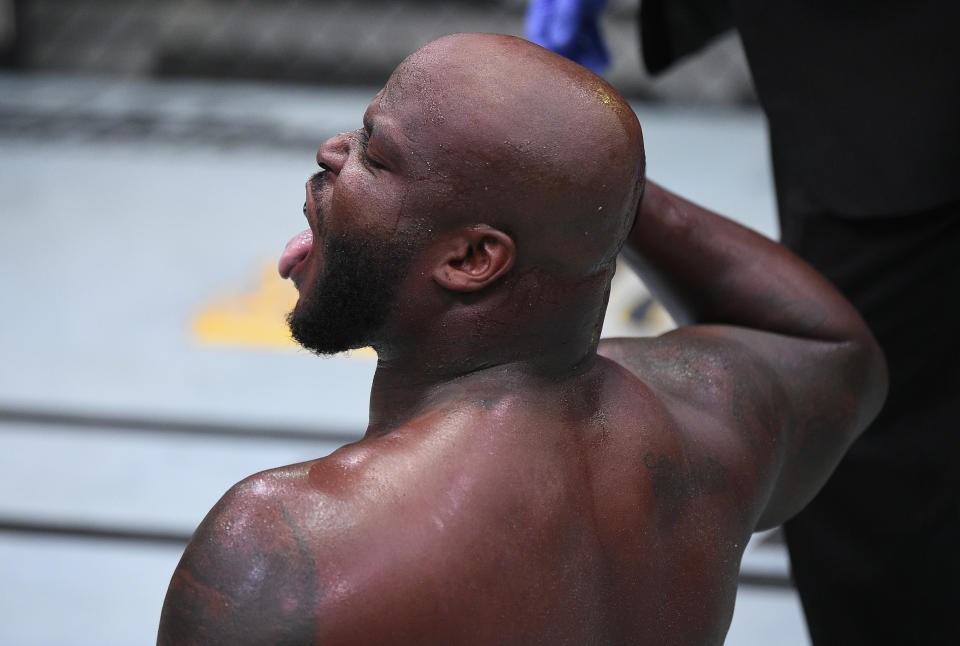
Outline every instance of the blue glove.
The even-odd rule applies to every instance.
[[[577,62],[598,74],[602,73],[609,65],[610,59],[608,52],[601,38],[598,27],[598,18],[608,0],[531,0],[528,6],[525,23],[525,31],[529,40]]]

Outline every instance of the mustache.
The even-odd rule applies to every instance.
[[[329,180],[329,175],[325,170],[321,170],[310,177],[307,183],[309,194],[315,210],[317,231],[321,231],[323,220],[321,208],[322,200],[321,202],[322,192]]]
[[[310,188],[310,195],[316,203],[320,200],[320,194],[330,180],[329,173],[325,170],[321,170],[311,175],[308,181]]]
[[[309,177],[308,184],[311,196],[315,204],[319,204],[322,190],[324,189],[328,179],[328,173],[324,170],[322,170]]]

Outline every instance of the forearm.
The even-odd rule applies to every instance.
[[[730,324],[806,338],[830,340],[845,340],[870,335],[860,317],[842,295],[823,277],[784,247],[736,223],[669,192],[653,182],[648,182],[643,202],[622,255],[679,324]]]

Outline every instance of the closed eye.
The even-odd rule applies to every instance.
[[[360,132],[359,142],[364,163],[375,169],[384,169],[387,167],[370,156],[368,150],[370,135],[364,128]]]

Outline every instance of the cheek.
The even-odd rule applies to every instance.
[[[364,230],[395,231],[399,220],[403,215],[403,187],[394,182],[365,174],[359,175],[351,173],[341,175],[331,196],[329,208],[325,211],[330,224],[321,223],[321,229],[326,229],[329,233],[338,232]]]

